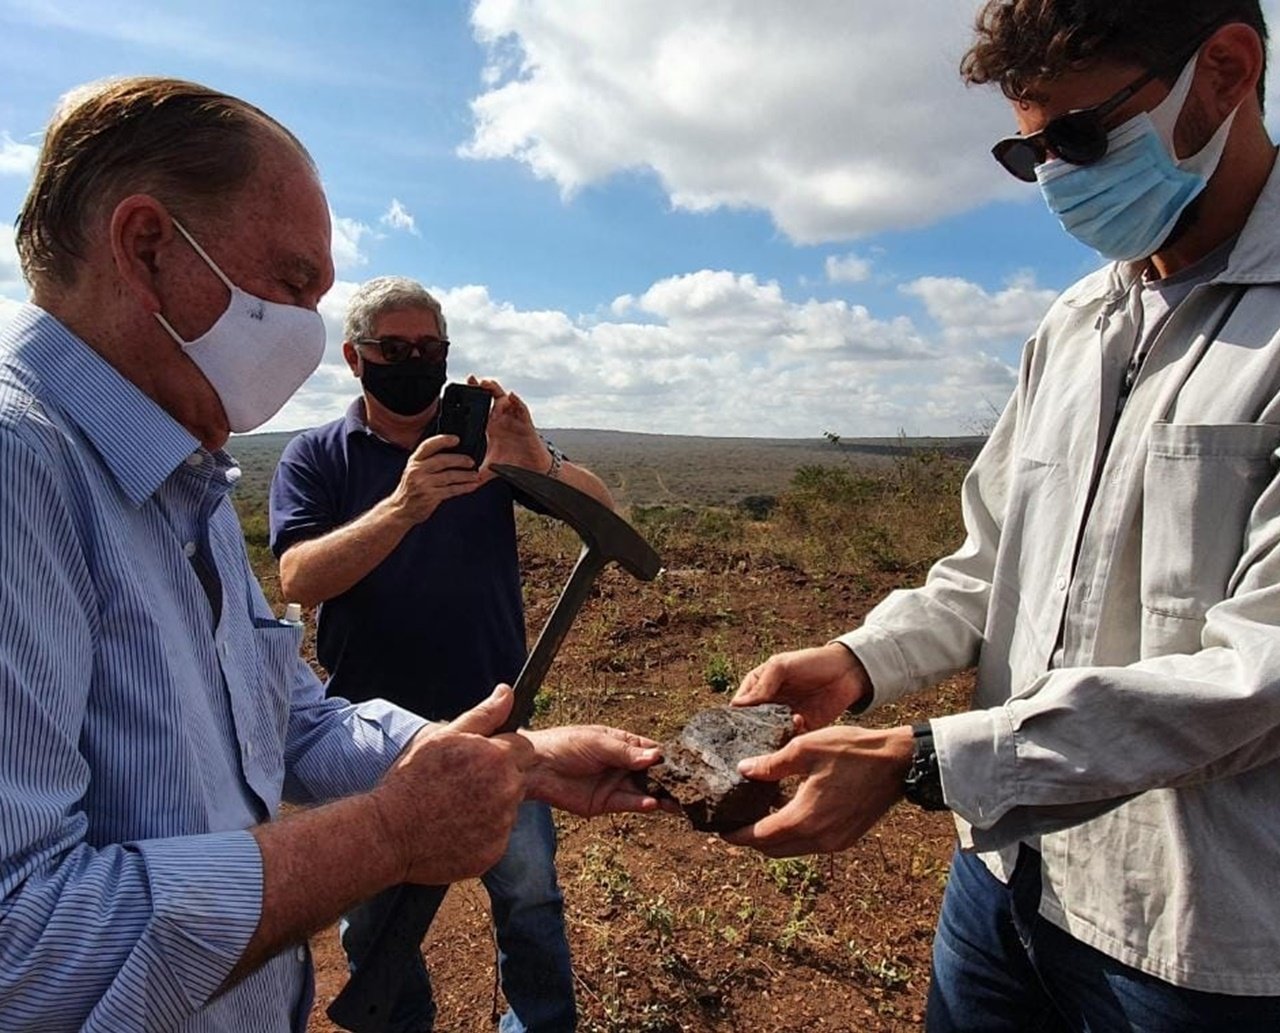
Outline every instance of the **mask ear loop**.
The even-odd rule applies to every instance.
[[[1216,168],[1225,149],[1226,142],[1239,109],[1239,105],[1229,114],[1200,151],[1185,157],[1178,156],[1173,137],[1177,122],[1183,110],[1195,76],[1200,51],[1198,50],[1185,66],[1167,97],[1150,112],[1148,116],[1170,155],[1181,170],[1208,178]]]
[[[173,225],[214,273],[234,295],[237,289],[225,274],[175,216],[171,221]],[[187,346],[189,342],[185,342],[161,313],[155,312],[155,317],[176,343],[183,347]]]
[[[1184,66],[1167,96],[1148,113],[1148,117],[1171,155],[1176,159],[1173,136],[1176,125],[1184,107],[1194,79],[1200,52],[1199,48]]]

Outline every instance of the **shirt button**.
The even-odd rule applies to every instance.
[[[184,555],[189,558],[194,557],[197,551],[197,545],[193,542],[186,542],[183,546]]]
[[[305,946],[298,946],[296,949],[296,957],[299,962],[305,962],[307,958],[307,950]]]
[[[1066,591],[1068,586],[1068,582],[1066,577],[1061,576],[1057,578],[1055,583],[1057,590],[1060,592]]]
[[[226,469],[223,475],[227,484],[235,485],[242,477],[242,472],[241,468],[233,466]]]
[[[243,751],[246,758],[251,758],[253,751],[251,741],[245,741],[243,745]]]
[[[203,457],[201,453],[197,451],[188,456],[185,461],[187,465],[194,467],[199,466],[203,464]]]
[[[219,642],[217,647],[219,654],[226,658],[228,651],[228,645],[225,639]]]

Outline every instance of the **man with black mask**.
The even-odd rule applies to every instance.
[[[403,277],[380,277],[360,286],[348,305],[342,354],[363,388],[343,418],[299,434],[285,448],[270,488],[271,547],[279,560],[283,596],[308,606],[320,604],[316,655],[329,673],[328,694],[355,699],[382,697],[427,717],[449,719],[489,695],[495,684],[513,682],[527,654],[511,487],[488,471],[489,463],[508,463],[558,477],[613,507],[610,493],[594,474],[568,461],[538,435],[525,403],[492,380],[475,381],[493,396],[485,464],[478,471],[468,456],[447,451],[458,439],[437,433],[449,345],[446,322],[438,301],[420,285]],[[555,831],[546,805],[523,803],[505,856],[482,878],[492,900],[503,988],[511,1009],[499,1025],[502,1033],[573,1030],[575,1023],[573,982],[554,865]],[[431,1029],[436,1011],[429,977],[420,953],[406,960],[389,1030],[410,1033]],[[358,966],[391,898],[385,893],[345,916],[341,935],[352,967]]]

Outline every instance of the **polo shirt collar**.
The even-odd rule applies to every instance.
[[[348,407],[343,417],[343,436],[349,439],[354,434],[362,434],[397,448],[401,447],[387,440],[370,427],[367,421],[367,413],[363,394],[354,399]],[[439,411],[423,431],[422,438],[434,433],[439,421]]]
[[[141,390],[53,316],[33,304],[25,304],[9,325],[18,343],[13,354],[37,375],[42,391],[55,402],[62,413],[83,432],[96,449],[128,499],[136,506],[142,505],[186,458],[200,448],[200,442]]]
[[[347,408],[343,419],[345,436],[360,432],[367,434],[374,433],[368,425],[363,396],[356,397]]]

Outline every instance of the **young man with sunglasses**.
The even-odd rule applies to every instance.
[[[1015,393],[963,487],[967,543],[935,566],[922,588],[890,595],[856,630],[825,646],[775,656],[745,676],[735,703],[790,702],[808,729],[781,751],[743,764],[755,778],[805,777],[789,805],[730,839],[778,856],[840,849],[857,840],[898,799],[955,812],[960,837],[938,925],[927,1024],[930,1031],[1273,1031],[1280,1027],[1280,310],[1280,171],[1261,117],[1267,31],[1255,0],[989,0],[962,69],[970,83],[998,83],[1011,101],[1019,134],[996,145],[995,158],[1018,178],[1035,182],[1068,231],[1112,261],[1062,294],[1026,347]],[[976,663],[975,709],[910,728],[825,727],[847,710],[866,711]]]
[[[448,451],[458,440],[437,431],[450,347],[444,315],[436,298],[411,279],[384,276],[361,285],[348,304],[343,354],[363,390],[341,419],[299,434],[285,448],[270,488],[271,545],[279,560],[283,596],[319,608],[316,655],[329,673],[328,694],[358,700],[381,697],[428,718],[449,720],[489,694],[496,683],[513,683],[527,654],[511,487],[486,469],[491,462],[517,465],[563,479],[612,507],[611,494],[594,474],[570,462],[538,435],[524,402],[492,380],[477,381],[493,398],[485,463],[479,471],[469,457]],[[492,901],[502,983],[510,1008],[500,1024],[501,1033],[561,1033],[575,1028],[573,980],[554,863],[555,833],[548,807],[533,801],[522,804],[504,857],[481,877]],[[391,1013],[390,1033],[418,1033],[432,1028],[436,1011],[431,982],[420,952],[403,962],[404,977]],[[346,915],[342,941],[353,967],[358,966],[396,897],[389,891]],[[434,891],[437,908],[448,887]]]

